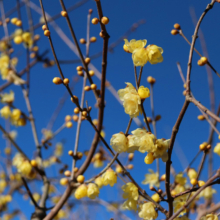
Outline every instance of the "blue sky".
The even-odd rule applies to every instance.
[[[122,0],[103,1],[102,2],[104,16],[109,17],[110,21],[106,27],[110,37],[109,44],[113,43],[120,37],[136,22],[143,19],[147,22],[142,25],[127,39],[147,39],[148,44],[155,44],[163,48],[164,61],[156,65],[147,64],[144,68],[142,78],[141,85],[148,86],[146,78],[150,75],[157,79],[154,88],[155,114],[159,114],[163,117],[157,124],[157,138],[169,138],[184,101],[182,93],[184,89],[177,67],[176,62],[180,62],[184,75],[186,74],[189,51],[189,45],[178,35],[174,36],[170,34],[174,23],[179,23],[185,35],[190,41],[194,31],[194,26],[190,13],[190,9],[195,11],[197,18],[201,15],[209,1],[205,0],[158,0],[138,0],[134,1]],[[46,127],[52,113],[65,91],[65,87],[52,84],[52,78],[59,75],[56,66],[46,69],[42,68],[42,64],[38,64],[31,71],[31,80],[30,97],[39,137],[41,139],[41,129]],[[182,170],[198,151],[200,144],[208,139],[209,131],[209,126],[207,122],[198,121],[197,117],[201,112],[191,103],[179,129],[172,158],[174,169],[178,172]],[[125,87],[125,82],[134,83],[133,65],[130,54],[125,53],[122,48],[123,42],[108,55],[107,79],[117,90]],[[214,7],[206,16],[201,26],[205,39],[211,64],[220,72],[219,51],[219,37],[220,31],[219,14],[220,4],[216,3]],[[129,118],[124,112],[123,108],[107,89],[104,123],[106,139],[109,143],[112,134],[125,131]],[[192,66],[191,85],[194,96],[209,109],[210,107],[206,68],[197,66],[198,55],[194,53]],[[92,18],[98,17],[94,1],[90,1],[69,14],[78,39],[86,37],[86,26],[88,9],[93,8]],[[19,135],[17,141],[24,151],[31,157],[35,148],[29,123],[26,127],[18,128]],[[66,129],[55,138],[54,143],[65,139],[63,158],[67,164],[71,165],[71,160],[66,154],[74,146],[76,123],[74,123],[74,128]],[[58,58],[64,60],[76,59],[77,57],[59,37],[50,25],[52,38]],[[148,168],[156,169],[156,164],[146,165],[143,160],[145,155],[137,152],[134,161],[134,169],[130,172],[139,183],[143,180]],[[83,122],[79,150],[83,151],[89,149],[94,133],[88,122]],[[97,36],[97,42],[90,45],[90,55],[102,50],[102,40],[99,36],[100,26],[91,25],[91,36]],[[54,126],[55,131],[64,121],[65,114],[73,114],[74,105],[68,99],[63,108]],[[27,112],[20,88],[12,85],[7,91],[12,89],[16,92],[15,99],[15,106]],[[44,1],[45,10],[51,15],[61,12],[61,7],[58,1]],[[76,64],[61,65],[65,76],[71,79],[76,73]],[[219,85],[220,78],[212,72],[214,82],[216,110],[218,106],[220,90]],[[18,71],[25,67],[25,54],[22,45],[14,46],[15,50],[14,56],[23,50],[23,56],[19,58]],[[34,32],[42,35],[39,44],[41,54],[49,46],[49,42],[42,34],[41,27]],[[86,99],[93,108],[92,113],[93,118],[97,118],[97,110],[94,106],[94,98],[92,92],[86,93]],[[55,21],[70,39],[72,40],[64,17]],[[82,82],[82,77],[74,88],[73,94],[80,97]],[[15,5],[14,0],[4,1],[5,12]],[[151,116],[150,98],[144,104],[147,116]],[[91,61],[97,69],[101,71],[101,57]],[[24,27],[28,27],[24,6],[22,12]],[[33,11],[34,22],[38,23],[40,15]],[[86,174],[88,178],[97,171],[90,169]],[[204,169],[201,178],[207,180],[207,169]],[[218,167],[218,156],[214,155],[214,167]],[[196,43],[196,48],[202,53],[199,38]],[[33,190],[39,191],[40,185],[34,184]],[[15,28],[11,24],[8,28],[11,34]],[[56,169],[50,168],[51,176],[55,175]],[[50,154],[50,150],[42,153],[45,158]],[[136,124],[132,122],[131,131],[137,128]],[[65,1],[67,9],[73,2]],[[100,88],[100,81],[94,77],[94,80]],[[164,173],[164,164],[161,163],[161,174]],[[5,141],[1,140],[1,150],[5,145]],[[200,160],[199,158],[193,167],[197,168]],[[214,147],[218,140],[215,134],[214,139]],[[34,210],[23,211],[28,215]],[[81,45],[82,51],[85,52],[85,46]],[[115,188],[109,192],[112,192],[117,195]],[[4,121],[0,118],[0,123],[4,125]],[[51,51],[48,55],[53,60]],[[34,3],[39,6],[39,2],[35,0]],[[4,31],[1,29],[1,38]],[[181,148],[184,154],[179,153]],[[19,206],[24,207],[25,202]],[[138,117],[143,121],[143,116]],[[105,198],[103,193],[100,198]],[[148,191],[148,185],[144,188]],[[185,161],[181,164],[180,160]],[[60,191],[64,190],[63,186]],[[109,196],[109,200],[113,199]]]

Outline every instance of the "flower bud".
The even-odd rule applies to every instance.
[[[83,157],[83,153],[82,152],[78,152],[76,153],[77,159],[81,159]]]
[[[91,23],[95,25],[99,23],[99,19],[97,18],[93,18],[91,22]]]
[[[119,173],[123,173],[123,168],[119,165],[117,163],[116,168],[116,172]]]
[[[78,116],[77,115],[73,115],[73,121],[77,122],[78,120]]]
[[[49,30],[45,30],[44,33],[45,36],[49,37],[50,35],[50,31]]]
[[[163,174],[160,179],[161,181],[165,181],[166,177],[166,174]]]
[[[193,178],[193,179],[190,180],[190,182],[192,185],[196,185],[197,184],[197,180]]]
[[[132,164],[128,164],[127,167],[128,170],[130,170],[134,168],[134,165]]]
[[[134,157],[134,153],[129,153],[128,158],[131,162],[132,161]]]
[[[33,167],[37,167],[37,163],[36,160],[31,160],[31,162],[30,162],[32,166]]]
[[[74,173],[78,172],[78,168],[76,166],[74,169]]]
[[[91,59],[87,57],[86,59],[85,57],[85,63],[88,64],[89,64],[91,60],[89,60]]]
[[[200,115],[197,117],[199,121],[200,119],[201,121],[205,120],[205,116],[204,115]]]
[[[87,115],[87,111],[82,111],[82,116],[86,117]]]
[[[92,70],[90,70],[89,73],[90,76],[92,76],[96,73]]]
[[[109,23],[109,19],[106,17],[102,17],[101,19],[101,23],[105,25],[107,25]]]
[[[158,115],[155,117],[155,121],[159,121],[161,119],[161,115]]]
[[[83,183],[85,179],[86,178],[82,175],[79,175],[77,178],[77,182],[79,183]]]
[[[15,25],[18,20],[18,18],[14,17],[16,18],[12,18],[11,21],[11,23]]]
[[[174,28],[180,30],[181,28],[179,24],[177,22],[175,25],[174,23]]]
[[[66,77],[63,81],[63,82],[65,85],[69,84],[69,79],[67,78]]]
[[[18,35],[19,36],[15,36],[14,39],[14,43],[17,44],[21,44],[23,41],[22,37]]]
[[[64,174],[66,177],[70,177],[71,175],[71,171],[67,170],[64,172]]]
[[[22,26],[22,21],[21,20],[17,20],[15,24],[15,25],[19,27]]]
[[[87,196],[87,186],[84,184],[81,185],[76,189],[75,194],[74,193],[76,199],[80,199]]]
[[[206,148],[208,144],[208,143],[205,142],[201,144],[200,145],[199,147],[201,151],[206,149]]]
[[[207,64],[208,63],[208,59],[205,57],[201,57],[200,60],[201,60],[203,64]]]
[[[92,90],[96,90],[97,86],[96,84],[91,84],[91,88]]]
[[[200,66],[204,66],[206,64],[204,63],[203,63],[201,59],[197,61],[197,64]]]
[[[95,179],[95,183],[97,184],[99,188],[102,188],[103,186],[103,180],[101,176]]]
[[[68,180],[67,178],[61,178],[60,180],[60,184],[63,185],[67,185],[69,181]]]
[[[83,38],[82,38],[78,41],[82,44],[86,44],[86,40]]]
[[[105,37],[103,32],[101,31],[99,34],[100,37],[104,38]]]
[[[66,11],[61,11],[61,16],[66,17],[68,16],[66,15],[68,15]]]
[[[156,82],[155,78],[151,77],[153,76],[148,76],[150,77],[147,77],[147,82],[151,84],[154,84]]]
[[[80,76],[84,76],[84,75],[83,71],[77,71],[77,74]]]
[[[74,113],[77,114],[81,111],[80,110],[77,106],[74,110]]]
[[[152,164],[154,160],[153,153],[149,152],[151,153],[148,153],[144,160],[145,163],[148,164]]]
[[[91,42],[93,43],[97,41],[97,38],[95,37],[91,37],[90,39],[90,43]]]
[[[140,86],[138,90],[138,93],[140,97],[142,100],[148,98],[150,96],[150,92],[148,88],[143,86]]]
[[[151,196],[151,197],[155,202],[159,202],[160,200],[160,196],[156,193]]]
[[[171,34],[174,35],[180,34],[179,33],[179,31],[174,29],[172,31],[171,29]]]
[[[71,117],[72,118],[70,115],[66,115],[65,118],[65,122],[71,121]]]
[[[89,86],[85,86],[84,89],[86,91],[90,91],[91,89],[91,87]]]
[[[88,186],[87,192],[87,196],[91,199],[96,199],[94,198],[98,197],[100,192],[99,191],[99,187],[94,183],[89,183]]]
[[[73,125],[74,124],[70,121],[68,121],[67,123],[66,121],[66,126],[67,128],[71,128]]]
[[[61,78],[57,77],[54,77],[53,79],[53,83],[57,85],[63,84],[61,83],[63,82]]]
[[[72,150],[71,150],[67,152],[69,153],[68,154],[71,156],[75,155],[74,154]]]

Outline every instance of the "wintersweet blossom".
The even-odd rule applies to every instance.
[[[218,220],[218,216],[213,214],[209,214],[207,215],[202,217],[201,220]]]
[[[146,49],[147,48],[139,48],[141,49],[137,49],[133,51],[132,55],[132,59],[135,66],[143,66],[147,63],[148,59],[148,53]]]
[[[14,100],[14,92],[12,91],[9,92],[11,93],[4,93],[0,95],[0,100],[2,103],[6,103],[9,104],[13,102]]]
[[[175,177],[175,182],[183,186],[184,185],[186,184],[187,180],[187,178],[183,177],[183,173],[182,172],[178,173]]]
[[[102,176],[103,181],[103,185],[110,185],[111,187],[114,186],[115,183],[117,183],[117,175],[110,167]]]
[[[159,174],[156,172],[155,174],[154,171],[152,169],[148,169],[148,170],[150,173],[145,175],[145,179],[146,180],[142,181],[142,184],[146,185],[149,184],[149,187],[155,186],[158,187],[160,186],[159,178]]]
[[[220,157],[220,143],[217,143],[217,144],[214,149],[213,152],[219,155]]]
[[[80,199],[86,197],[87,195],[87,188],[86,184],[83,184],[81,185],[76,189],[75,194],[74,193],[76,199]]]
[[[124,191],[123,195],[122,195],[124,199],[129,199],[138,200],[138,196],[139,196],[138,192],[138,188],[137,187],[134,183],[130,182],[122,186],[122,190]]]
[[[0,111],[1,117],[2,117],[6,119],[8,119],[11,115],[11,111],[9,106],[4,106]]]
[[[128,52],[133,53],[135,49],[139,49],[144,47],[147,43],[147,40],[146,39],[142,40],[136,40],[134,39],[130,40],[130,41],[129,43],[127,39],[124,39],[125,42],[124,47],[125,49],[126,47],[126,52]]]
[[[96,199],[94,198],[98,197],[100,192],[99,191],[99,187],[94,183],[89,183],[88,186],[87,192],[87,196],[91,199]]]
[[[204,199],[211,199],[213,196],[214,193],[215,195],[216,191],[214,188],[213,190],[211,186],[208,187],[206,187],[199,195],[200,197],[204,197]]]
[[[7,75],[6,79],[11,82],[15,84],[13,85],[21,85],[26,83],[26,81],[19,77],[14,70],[9,70]]]
[[[196,179],[198,174],[197,173],[195,170],[196,169],[190,168],[187,172],[187,174],[190,180],[192,179]]]
[[[2,193],[5,189],[7,187],[7,183],[6,180],[2,179],[1,181],[0,179],[0,193]]]
[[[163,55],[162,57],[163,50],[162,48],[155,45],[148,45],[146,49],[147,53],[148,60],[151,64],[155,64],[159,63],[163,61]]]
[[[141,99],[145,99],[149,97],[150,97],[150,91],[147,87],[141,86],[138,88],[138,93]]]
[[[141,105],[140,107],[141,102],[141,99],[136,90],[134,86],[130,83],[126,83],[127,85],[125,89],[122,89],[118,90],[118,94],[120,99],[123,103],[123,104],[125,111],[126,114],[129,114],[130,117],[133,118],[138,116],[141,111]]]
[[[138,204],[137,200],[131,199],[126,200],[123,204],[122,207],[123,208],[125,209],[137,211],[137,204]]]
[[[162,139],[157,139],[155,144],[156,148],[156,151],[154,153],[154,157],[156,158],[160,158],[164,161],[162,162],[166,162],[168,159],[168,155],[167,151],[169,147],[170,141],[170,139],[166,140]]]
[[[96,183],[99,188],[102,188],[103,186],[103,179],[100,175],[100,177],[97,177],[94,182]]]
[[[140,212],[138,213],[139,217],[144,219],[147,220],[151,220],[156,219],[158,215],[156,211],[155,210],[155,205],[151,202],[147,202],[143,204],[140,207]]]
[[[185,205],[187,197],[186,199],[186,197],[182,198],[183,197],[176,197],[178,198],[174,199],[174,204],[173,202],[174,208],[174,212],[176,212]],[[183,209],[181,213],[180,212],[179,216],[185,214],[186,213],[186,209]]]
[[[121,153],[127,151],[128,147],[128,141],[126,136],[122,133],[116,133],[118,134],[114,134],[111,139],[110,142],[110,144],[116,152]]]

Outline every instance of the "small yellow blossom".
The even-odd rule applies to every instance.
[[[126,136],[122,133],[116,133],[118,134],[114,134],[111,139],[110,142],[110,144],[115,151],[119,153],[121,153],[127,151],[128,147],[128,141]]]
[[[118,90],[118,94],[120,99],[123,103],[123,104],[125,111],[126,114],[129,114],[130,117],[133,118],[138,116],[141,111],[141,106],[140,108],[141,100],[141,99],[136,90],[134,86],[130,83],[126,83],[127,85],[125,89],[122,89]]]
[[[200,197],[204,197],[204,199],[208,199],[207,200],[212,198],[214,196],[212,195],[216,193],[216,191],[214,188],[213,190],[211,186],[208,187],[206,187],[199,195]]]
[[[67,219],[67,211],[65,211],[61,209],[60,211],[59,209],[59,211],[55,217],[54,219],[56,220],[63,219]]]
[[[9,106],[5,106],[0,110],[1,116],[2,117],[6,119],[8,119],[11,115],[11,111]]]
[[[184,197],[177,197],[174,201],[173,206],[174,204],[174,212],[176,212],[185,205],[187,197],[186,199],[186,197],[182,198]],[[186,209],[185,209],[178,215],[182,215],[186,213]]]
[[[104,163],[105,162],[101,159],[95,159],[95,160],[93,164],[94,168],[98,168],[103,167]]]
[[[84,184],[80,185],[76,190],[75,193],[75,197],[76,199],[80,199],[87,196],[87,186]]]
[[[175,177],[175,182],[183,186],[184,185],[186,184],[187,180],[184,176],[183,178],[183,173],[179,172],[181,173],[178,173]]]
[[[146,180],[142,181],[142,184],[146,185],[149,184],[149,187],[155,186],[158,187],[160,186],[159,178],[159,174],[156,172],[155,174],[154,171],[152,169],[148,169],[148,170],[150,173],[151,174],[147,174],[145,175],[145,179]]]
[[[21,85],[26,83],[26,81],[21,78],[16,74],[14,70],[9,70],[7,75],[6,79],[11,82],[15,84],[13,85]]]
[[[133,53],[135,51],[133,50],[139,49],[145,47],[146,43],[147,45],[147,41],[146,39],[142,40],[137,40],[137,41],[134,39],[130,40],[130,41],[129,43],[127,39],[124,39],[126,48],[127,48],[127,52]]]
[[[100,177],[96,178],[94,182],[98,185],[99,188],[102,188],[103,186],[103,179],[100,175]]]
[[[151,153],[151,152],[147,154],[144,160],[145,163],[148,164],[152,164],[154,160],[153,153]]]
[[[133,62],[135,66],[142,66],[142,67],[147,63],[148,59],[148,53],[146,49],[147,48],[139,48],[141,49],[137,49],[133,51],[132,56]]]
[[[114,186],[115,183],[117,183],[117,175],[110,167],[102,176],[103,181],[103,185],[110,185],[111,187]]]
[[[18,109],[13,109],[12,111],[11,118],[13,121],[17,121],[20,117],[21,115],[21,111]]]
[[[33,44],[33,40],[31,34],[28,32],[26,32],[22,34],[22,38],[24,43],[26,43],[26,45],[30,48],[31,48]]]
[[[147,87],[141,86],[140,86],[138,90],[138,93],[141,99],[145,99],[149,97],[150,97],[150,91]]]
[[[197,173],[195,170],[196,169],[190,168],[187,173],[188,176],[190,180],[192,179],[196,179],[198,174]]]
[[[51,139],[53,136],[53,132],[51,130],[43,129],[42,128],[42,132],[44,136],[44,139],[47,140]]]
[[[131,199],[126,200],[123,204],[122,207],[124,209],[125,209],[137,211],[137,204],[138,204],[137,200]]]
[[[54,155],[58,157],[62,156],[63,152],[63,144],[61,143],[57,143],[55,147],[55,150]]]
[[[159,63],[163,61],[163,55],[162,57],[163,50],[162,48],[155,45],[148,45],[146,49],[148,58],[148,60],[151,64],[155,64]]]
[[[7,182],[3,179],[1,180],[0,181],[0,193],[2,193],[5,189],[7,186]]]
[[[220,157],[220,143],[217,143],[217,144],[214,149],[213,152],[219,155]]]
[[[138,200],[138,195],[139,197],[137,185],[136,187],[135,184],[131,182],[129,182],[122,186],[122,190],[124,191],[123,195],[122,195],[124,199],[129,199]]]
[[[96,199],[94,198],[98,197],[100,192],[99,191],[99,187],[94,183],[89,183],[88,186],[87,192],[87,196],[91,199]]]
[[[144,204],[140,206],[140,212],[138,213],[139,217],[144,219],[147,220],[151,220],[156,219],[158,215],[156,211],[155,210],[155,205],[151,202],[148,202],[144,203]]]
[[[1,101],[3,103],[11,104],[14,100],[14,92],[12,91],[9,92],[11,93],[4,93],[0,95]]]
[[[213,214],[209,214],[207,215],[202,217],[201,220],[218,220],[218,216]]]
[[[162,162],[167,162],[168,158],[168,154],[167,151],[169,147],[170,141],[170,139],[166,140],[161,139],[157,139],[155,144],[156,148],[156,151],[154,153],[154,157],[156,158],[160,158],[164,161]]]
[[[159,202],[160,200],[160,195],[159,197],[158,193],[156,193],[151,196],[151,197],[155,202]]]

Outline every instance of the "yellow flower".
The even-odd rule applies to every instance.
[[[11,116],[11,119],[15,121],[16,121],[20,118],[21,114],[21,111],[18,109],[13,109]]]
[[[149,184],[149,187],[154,186],[159,187],[160,185],[159,178],[159,174],[156,172],[155,174],[154,171],[152,169],[148,169],[148,170],[150,173],[151,174],[147,174],[145,175],[145,179],[146,180],[142,181],[142,184],[146,185]]]
[[[12,91],[9,92],[11,93],[5,93],[1,94],[1,102],[4,103],[9,103],[9,104],[13,102],[14,100],[14,92]]]
[[[156,142],[155,147],[156,145],[156,151],[154,153],[154,157],[156,158],[160,158],[164,161],[162,162],[166,162],[168,159],[168,155],[167,151],[169,147],[170,141],[170,139],[166,140],[161,139],[157,139]]]
[[[146,49],[147,48],[142,48],[134,50],[133,54],[132,52],[132,57],[134,65],[137,66],[143,66],[147,63],[148,59],[148,53]]]
[[[25,80],[24,80],[17,75],[13,70],[9,70],[8,75],[7,73],[7,78],[6,79],[11,82],[15,84],[13,85],[21,85],[26,83]]]
[[[129,199],[125,201],[122,206],[123,209],[133,210],[137,211],[137,201],[132,199]]]
[[[190,180],[192,179],[196,179],[198,174],[197,173],[195,170],[196,169],[190,168],[187,173]]]
[[[163,55],[162,57],[163,50],[162,48],[155,45],[150,45],[146,48],[148,59],[148,60],[151,64],[155,64],[159,63],[163,61]]]
[[[44,139],[47,140],[51,139],[53,136],[53,132],[51,130],[43,129],[42,128],[42,132],[44,136]]]
[[[111,139],[110,142],[110,144],[115,151],[119,153],[121,153],[127,151],[128,147],[128,141],[126,136],[122,133],[116,133],[118,134],[114,134]]]
[[[28,32],[26,32],[22,34],[23,43],[24,41],[28,47],[31,48],[33,44],[33,40],[31,34]]]
[[[110,167],[102,176],[103,181],[103,185],[107,185],[114,186],[115,183],[117,183],[117,175]]]
[[[122,190],[124,191],[123,195],[122,195],[124,199],[129,199],[138,200],[138,195],[139,197],[138,190],[137,186],[134,185],[134,183],[130,182],[122,186]]]
[[[202,217],[201,220],[218,220],[218,216],[213,214],[209,214],[207,215]]]
[[[67,212],[61,209],[60,211],[59,209],[59,211],[55,217],[54,219],[56,220],[61,219],[67,219]]]
[[[88,186],[87,192],[87,196],[91,199],[96,199],[94,198],[98,197],[100,192],[99,191],[99,187],[94,183],[89,183]]]
[[[159,202],[160,200],[160,195],[159,197],[158,193],[156,193],[151,196],[151,197],[155,202]]]
[[[0,180],[0,193],[2,193],[7,186],[7,182],[3,179],[4,180]]]
[[[94,167],[97,168],[103,167],[104,163],[103,160],[99,159],[95,159],[94,163],[93,164]]]
[[[143,86],[140,86],[138,90],[138,93],[141,99],[145,99],[149,97],[150,96],[150,92],[148,88]]]
[[[219,155],[220,157],[220,143],[218,143],[215,147],[213,151],[215,153]]]
[[[214,188],[213,190],[211,186],[208,187],[206,187],[199,195],[200,197],[204,197],[204,199],[208,199],[207,200],[212,198],[214,196],[212,195],[216,193],[216,191]]]
[[[156,211],[155,210],[155,205],[151,202],[148,202],[144,203],[144,204],[140,206],[140,212],[138,213],[139,217],[144,219],[147,220],[151,220],[156,219],[158,215]]]
[[[98,185],[99,188],[102,188],[103,186],[103,179],[100,175],[100,177],[96,178],[94,182]]]
[[[0,110],[1,116],[2,117],[6,119],[8,119],[11,115],[11,111],[9,106],[5,106]]]
[[[40,199],[40,194],[38,193],[33,193],[33,197],[36,202],[38,202]],[[33,205],[32,201],[29,202]]]
[[[126,83],[127,85],[125,89],[122,89],[118,90],[118,94],[120,99],[123,103],[123,104],[125,111],[126,114],[129,114],[130,117],[133,118],[138,116],[141,111],[140,103],[141,105],[141,99],[133,85],[130,83]]]
[[[133,53],[135,49],[143,48],[147,43],[147,40],[143,39],[145,40],[137,40],[137,41],[134,39],[130,40],[130,41],[129,43],[127,39],[124,39],[126,48],[127,49],[126,53],[127,52]]]
[[[175,182],[183,186],[184,185],[186,184],[187,180],[184,176],[183,178],[183,173],[179,172],[181,173],[178,173],[175,177]]]
[[[76,199],[80,199],[87,196],[87,186],[84,184],[80,185],[76,190],[75,193],[75,197]]]
[[[177,197],[174,201],[173,206],[174,204],[174,212],[176,212],[185,205],[187,197],[186,199],[186,197],[182,198],[184,197]],[[182,215],[186,213],[186,209],[185,209],[178,215]]]
[[[0,71],[2,71],[4,69],[8,68],[9,66],[10,59],[8,55],[2,55],[0,58]]]
[[[152,154],[151,152],[147,154],[144,160],[145,163],[148,164],[152,164],[154,160],[153,152]]]
[[[57,143],[55,147],[55,150],[54,155],[58,157],[62,156],[63,152],[63,144],[61,143]]]

